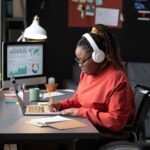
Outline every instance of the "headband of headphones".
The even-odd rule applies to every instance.
[[[88,41],[93,49],[93,50],[97,52],[101,51],[103,50],[99,49],[97,45],[89,33],[85,33],[84,35],[83,33],[83,37],[85,37]]]

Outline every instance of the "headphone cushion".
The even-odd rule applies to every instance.
[[[99,63],[103,62],[105,58],[105,53],[102,51],[97,51],[99,52],[94,51],[92,54],[92,58],[94,62]]]

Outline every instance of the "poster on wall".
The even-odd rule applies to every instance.
[[[96,24],[103,24],[112,27],[117,28],[121,28],[122,26],[122,0],[82,0],[68,0],[68,26],[71,27],[88,27],[92,26]]]

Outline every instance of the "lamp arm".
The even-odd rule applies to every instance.
[[[19,42],[23,39],[23,35],[22,33],[20,37],[19,35],[19,39],[18,37],[17,42]]]

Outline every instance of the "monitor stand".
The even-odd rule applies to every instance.
[[[26,85],[24,86],[28,86],[26,87],[31,86],[35,86],[43,84],[47,83],[46,82],[46,77],[44,76],[42,77],[37,77],[22,79],[16,79],[16,81],[21,87],[24,83]],[[2,86],[4,89],[12,87],[12,84],[10,80],[6,80],[8,81],[2,81]]]

